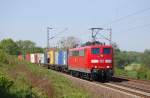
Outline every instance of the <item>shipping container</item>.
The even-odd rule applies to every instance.
[[[25,60],[30,62],[30,55],[31,54],[27,53],[25,59]]]
[[[58,52],[55,52],[55,64],[58,65]]]
[[[67,65],[67,51],[59,51],[58,54],[58,65]]]
[[[48,64],[48,57],[46,51],[44,54],[44,64]]]
[[[18,56],[18,60],[23,60],[23,57],[20,53]]]
[[[30,54],[30,61],[31,63],[35,63],[35,54]]]
[[[55,51],[53,50],[49,50],[48,53],[48,61],[50,65],[51,63],[51,65],[55,64]]]
[[[67,51],[64,51],[63,54],[63,65],[67,65],[68,54]]]
[[[42,53],[37,53],[37,63],[42,64],[44,64],[44,54]]]
[[[38,63],[38,57],[37,53],[34,54],[35,62],[37,65]]]
[[[63,51],[59,51],[58,54],[58,65],[63,65]]]

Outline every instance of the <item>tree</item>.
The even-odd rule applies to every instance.
[[[18,40],[20,41],[16,41],[16,43],[20,50],[20,52],[25,54],[28,53],[42,52],[43,52],[43,48],[39,47],[36,47],[36,44],[33,42],[29,40]]]
[[[141,60],[142,58],[141,62],[145,65],[150,67],[150,49],[146,49],[148,50],[145,50],[143,54]]]
[[[7,53],[11,55],[17,55],[19,51],[19,49],[17,45],[13,40],[9,38],[10,39],[3,39],[0,43],[0,48]]]
[[[80,40],[78,38],[70,36],[71,37],[63,38],[58,42],[60,44],[61,48],[62,48],[66,49],[75,47],[79,45],[80,44]]]
[[[34,48],[36,44],[33,42],[29,40],[23,40],[25,41],[22,40],[18,40],[20,41],[16,41],[17,46],[21,49],[29,49]]]
[[[113,45],[112,46],[115,52],[120,52],[120,50],[116,42],[115,42],[111,44]]]

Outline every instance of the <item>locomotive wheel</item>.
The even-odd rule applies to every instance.
[[[83,75],[80,71],[79,76],[79,78],[83,79]]]
[[[112,78],[110,71],[107,71],[106,74],[106,79],[107,81],[111,80],[111,76]]]
[[[70,75],[73,76],[73,73],[71,69],[70,71]]]
[[[93,75],[91,74],[88,75],[90,81],[93,81]]]

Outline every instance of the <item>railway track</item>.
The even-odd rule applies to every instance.
[[[113,77],[112,81],[111,81],[107,83],[104,83],[102,84],[108,87],[114,88],[119,90],[124,91],[128,93],[131,93],[144,98],[150,98],[150,82],[148,81],[133,79],[129,78]]]
[[[135,95],[134,96],[134,98],[150,98],[150,83],[147,81],[132,79],[123,78],[119,77],[120,78],[116,77],[113,77],[112,81],[106,82],[102,81],[100,82],[94,81],[92,82],[98,85],[102,85],[109,88],[123,92],[127,94]]]
[[[145,92],[142,90],[141,90],[131,87],[128,86],[128,87],[124,85],[121,85],[109,83],[103,83],[102,85],[106,86],[107,87],[108,87],[119,90],[120,91],[128,93],[136,96],[136,97],[143,98],[150,98],[150,93],[149,92]]]
[[[126,94],[133,95],[134,98],[150,98],[150,85],[146,80],[145,82],[143,81],[141,85],[141,80],[136,80],[136,83],[135,80],[133,82],[130,78],[130,80],[122,78],[116,79],[116,77],[113,77],[112,81],[106,82],[102,81],[98,82],[96,81],[90,82],[95,84],[97,85],[104,86],[108,88],[116,90],[122,92]],[[79,79],[85,81],[87,80]],[[68,75],[71,77],[73,76]],[[91,81],[86,81],[89,82]],[[75,78],[77,78],[76,76]]]
[[[95,81],[91,82],[86,80],[80,79],[82,81],[86,83],[84,84],[89,83],[93,85],[97,85],[96,86],[101,88],[102,86],[102,90],[104,88],[109,89],[116,92],[122,93],[129,96],[132,96],[132,98],[150,98],[150,91],[145,91],[143,87],[142,91],[141,89],[134,88],[130,86],[125,85],[121,85],[117,83],[109,82],[99,82]],[[66,75],[70,77],[73,77],[72,76],[65,74]],[[80,78],[74,77],[73,78],[79,79]],[[113,98],[115,97],[115,94],[111,96],[114,96]]]
[[[148,81],[134,79],[128,78],[130,79],[126,78],[122,78],[114,77],[113,78],[111,82],[111,83],[115,84],[120,85],[131,88],[142,91],[149,93],[150,93],[150,82]],[[124,79],[124,81],[120,82],[116,82],[120,79]]]
[[[84,79],[80,79],[81,80],[84,82],[88,82],[94,85],[94,84],[98,86],[98,85],[104,87],[105,87],[116,90],[119,92],[119,91],[126,94],[133,95],[134,97],[135,98],[150,98],[150,82],[148,81],[141,80],[131,79],[119,77],[113,77],[111,81],[107,82],[102,81],[100,82],[95,81],[91,82]],[[72,77],[72,76],[65,73],[59,72],[60,73],[68,77],[76,78],[78,79],[80,78],[74,77]]]

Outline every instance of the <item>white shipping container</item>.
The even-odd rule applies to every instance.
[[[30,58],[31,56],[30,61],[31,63],[35,63],[35,55],[34,54],[30,54]]]
[[[67,51],[64,51],[63,54],[63,65],[67,65]]]
[[[37,53],[37,62],[43,64],[44,64],[44,54],[42,53]]]
[[[58,65],[58,52],[55,52],[55,64]]]

